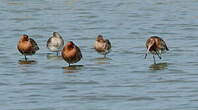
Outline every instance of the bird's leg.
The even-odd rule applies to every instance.
[[[106,58],[106,54],[104,54],[104,58]]]
[[[25,61],[27,61],[27,59],[26,55],[24,55],[25,57]]]
[[[159,58],[160,59],[162,59],[158,52],[156,51],[155,51]]]
[[[69,62],[68,65],[69,63],[69,68],[71,66]]]
[[[156,49],[154,49],[155,52],[158,56],[160,60],[161,58],[161,57]]]
[[[145,53],[145,58],[144,56],[145,60],[147,56],[147,53]]]
[[[154,64],[156,64],[155,57],[153,54]]]
[[[58,57],[59,53],[58,50],[56,54],[57,54]]]

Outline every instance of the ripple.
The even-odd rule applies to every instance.
[[[8,2],[8,5],[14,6],[25,5],[23,3],[19,2]]]
[[[37,82],[34,82],[30,83],[23,83],[19,85],[26,85],[24,86],[29,85],[27,86],[36,85],[52,85],[48,83],[41,83]]]
[[[30,30],[43,30],[44,31],[50,29],[56,30],[57,28],[53,26],[49,26],[45,27],[40,26],[38,27],[31,27],[27,29]]]
[[[130,98],[127,100],[132,101],[148,101],[155,100],[155,98],[149,97],[133,97],[135,98]]]
[[[133,88],[146,87],[143,85],[111,85],[109,86],[104,86],[106,87],[115,88],[119,88],[117,87],[122,88],[128,87],[131,88],[132,87]]]
[[[100,100],[104,101],[105,100],[127,100],[131,97],[130,96],[120,95],[97,95],[99,96],[93,95],[86,95],[82,96],[74,95],[70,95],[66,96],[63,97],[67,98],[77,99],[86,100],[94,100],[99,101]]]
[[[85,81],[87,82],[83,81],[79,81],[81,82],[75,81],[73,82],[64,82],[64,84],[75,85],[91,85],[100,84],[98,82],[94,81]]]
[[[85,68],[87,71],[106,71],[106,69],[101,67],[99,67],[97,63],[93,64],[87,64]]]
[[[9,19],[17,22],[18,22],[30,20],[30,21],[39,20],[30,16],[27,16],[25,17],[21,18],[23,17],[19,18],[13,18]]]
[[[0,81],[0,86],[8,86],[9,84],[1,82]],[[2,75],[1,73],[0,75]]]
[[[151,83],[175,83],[173,84],[178,83],[183,83],[187,82],[185,83],[189,82],[193,82],[195,81],[190,81],[179,79],[174,79],[170,80],[165,80],[155,81]]]

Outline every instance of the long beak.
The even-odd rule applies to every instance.
[[[147,56],[147,55],[149,52],[151,46],[149,46],[146,53],[145,54],[145,60]]]

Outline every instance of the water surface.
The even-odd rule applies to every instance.
[[[157,0],[142,1],[128,0],[58,0],[1,0],[0,5],[0,40],[0,101],[0,108],[3,110],[95,110],[127,110],[131,109],[136,110],[198,110],[198,75],[197,71],[198,39],[198,16],[197,12],[198,8],[198,2],[195,0],[163,0],[165,1]],[[60,57],[55,57],[56,53],[52,53],[47,50],[46,45],[47,40],[54,31],[60,32],[66,42],[71,40],[80,47],[83,55],[83,59],[75,65],[71,67]],[[170,51],[163,55],[161,60],[157,59],[157,65],[153,65],[153,60],[151,54],[144,60],[144,54],[146,50],[144,45],[147,38],[152,35],[157,35],[161,37],[166,41]],[[21,34],[27,34],[34,39],[38,43],[40,50],[33,56],[29,56],[29,62],[23,62],[24,58],[15,47]],[[105,58],[101,55],[95,52],[92,48],[95,39],[98,34],[102,34],[112,42],[112,52]]]

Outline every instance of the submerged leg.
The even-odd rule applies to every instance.
[[[153,54],[154,64],[156,64],[155,57]]]
[[[106,54],[104,54],[104,58],[106,58]]]
[[[27,61],[27,59],[26,55],[24,55],[25,57],[25,61]]]
[[[144,56],[145,60],[147,56],[147,53],[145,53],[145,58]]]

